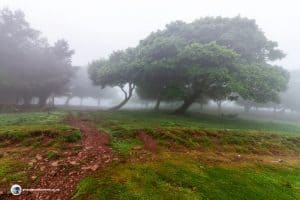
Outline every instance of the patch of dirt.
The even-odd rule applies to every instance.
[[[138,132],[137,130],[137,137],[142,140],[142,141],[144,144],[145,149],[146,149],[154,153],[156,153],[158,149],[158,147],[156,141],[150,136],[143,131],[139,130]]]
[[[30,188],[55,189],[59,189],[59,192],[25,192],[20,196],[17,197],[9,196],[5,199],[20,199],[33,200],[40,199],[45,200],[49,199],[58,200],[67,200],[71,199],[77,185],[81,179],[91,174],[95,171],[102,168],[108,164],[114,159],[112,151],[110,147],[108,147],[109,140],[109,136],[106,134],[98,131],[86,117],[75,118],[75,117],[67,120],[70,125],[80,129],[83,136],[82,140],[74,145],[76,151],[68,148],[60,153],[61,155],[58,160],[50,160],[44,155],[38,154],[28,163],[31,167],[29,174],[30,179],[34,182],[30,186]]]

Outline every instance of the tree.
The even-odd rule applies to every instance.
[[[103,59],[92,62],[89,66],[89,74],[91,79],[95,85],[99,85],[103,88],[108,86],[112,87],[116,86],[119,87],[124,94],[124,100],[119,104],[111,108],[111,110],[117,110],[124,106],[129,100],[132,96],[135,89],[138,76],[140,68],[139,66],[136,49],[130,48],[123,51],[117,51],[111,54],[108,60]]]
[[[154,109],[156,112],[159,108],[161,101],[170,101],[179,100],[182,95],[182,91],[178,83],[183,77],[180,70],[177,66],[177,62],[180,52],[183,47],[184,43],[178,38],[166,37],[156,37],[151,40],[149,39],[141,42],[138,47],[140,50],[140,59],[143,64],[143,71],[139,74],[137,82],[137,92],[139,96],[143,99],[150,100],[155,100],[156,102]]]
[[[233,79],[231,74],[236,70],[236,63],[238,56],[235,52],[222,46],[218,45],[214,42],[202,45],[197,43],[193,43],[185,47],[180,56],[180,67],[185,69],[185,87],[184,102],[181,107],[179,107],[174,113],[180,114],[184,113],[190,105],[194,103],[198,98],[202,96],[206,96],[210,97],[214,92],[219,91],[230,90],[233,84],[234,79]]]
[[[15,11],[15,12],[5,9],[0,11],[0,75],[0,91],[2,91],[1,96],[5,93],[5,98],[1,97],[0,101],[5,104],[13,102],[13,104],[17,104],[21,102],[25,105],[29,105],[34,97],[38,97],[40,106],[44,106],[49,96],[62,93],[65,89],[67,83],[72,75],[73,71],[71,64],[71,57],[75,51],[69,49],[68,43],[63,40],[59,40],[52,46],[48,44],[47,40],[43,38],[39,32],[31,28],[28,22],[26,22],[24,14],[20,11]]]
[[[239,16],[234,18],[210,17],[202,18],[191,23],[187,23],[179,21],[168,24],[165,29],[151,34],[141,43],[149,44],[157,38],[165,37],[168,38],[177,38],[186,44],[183,46],[194,44],[205,45],[213,42],[224,50],[231,50],[238,56],[238,60],[233,58],[234,65],[237,69],[228,71],[229,66],[224,67],[221,59],[217,58],[216,52],[212,52],[212,55],[207,55],[194,62],[192,57],[194,56],[192,51],[184,53],[186,56],[191,55],[191,56],[183,62],[187,65],[193,64],[194,65],[201,64],[204,68],[206,56],[209,58],[216,56],[212,59],[220,60],[214,64],[221,66],[217,70],[212,73],[219,74],[215,78],[219,80],[219,84],[216,89],[216,84],[212,82],[212,85],[208,85],[204,81],[203,83],[199,82],[198,85],[202,85],[205,88],[214,88],[204,92],[199,89],[195,89],[192,82],[193,77],[189,73],[185,73],[187,81],[181,83],[184,89],[184,103],[175,113],[184,113],[197,98],[205,93],[206,96],[222,96],[225,98],[222,94],[230,95],[230,93],[239,92],[242,87],[247,89],[247,82],[240,81],[238,72],[244,73],[243,76],[247,76],[247,71],[238,69],[242,66],[249,66],[257,64],[261,66],[267,65],[267,61],[272,61],[283,58],[285,56],[283,52],[277,48],[277,43],[273,41],[268,40],[256,24],[254,20],[250,20]],[[278,71],[279,76],[285,77],[285,72],[274,66],[274,71]],[[229,87],[222,87],[224,82],[231,82],[231,88],[229,91]],[[176,66],[182,65],[181,61],[177,60]],[[196,91],[203,93],[191,92],[196,90]],[[199,75],[196,69],[195,74]],[[244,89],[245,90],[240,92],[245,92],[248,90]],[[215,92],[219,90],[218,94]],[[239,85],[233,83],[239,83]],[[201,55],[196,55],[196,57]]]
[[[79,97],[81,99],[88,98],[90,97],[98,100],[98,106],[100,106],[100,102],[103,97],[103,99],[108,98],[112,98],[116,97],[116,93],[114,89],[110,88],[108,88],[102,89],[98,87],[93,85],[91,79],[90,81],[88,73],[86,67],[77,67],[74,75],[68,85],[67,99],[65,105],[68,105],[70,100],[75,97]]]
[[[130,98],[135,87],[138,86],[138,94],[143,98],[156,100],[156,108],[158,108],[161,100],[169,99],[174,100],[180,99],[184,102],[174,113],[183,114],[194,102],[205,97],[219,101],[230,98],[232,94],[237,93],[247,100],[262,101],[274,101],[279,92],[284,90],[288,80],[288,73],[280,67],[270,65],[268,62],[283,58],[285,54],[277,48],[277,42],[268,40],[253,20],[238,16],[233,18],[209,17],[203,18],[190,23],[186,23],[179,21],[166,25],[165,29],[152,33],[139,43],[138,47],[113,53],[108,60],[104,61],[97,67],[91,65],[91,77],[95,83],[104,86],[110,85],[114,86],[119,85],[124,93],[125,99],[117,108],[123,106]],[[254,88],[249,86],[249,80],[253,82],[260,80]],[[263,78],[267,73],[271,73],[271,77]],[[124,86],[128,86],[129,92],[124,91]],[[254,78],[251,73],[257,74]]]

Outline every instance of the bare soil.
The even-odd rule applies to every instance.
[[[156,153],[158,149],[158,146],[156,142],[153,138],[143,131],[139,130],[138,132],[137,130],[137,137],[142,140],[143,144],[144,142],[144,147],[145,149],[150,151],[154,153]]]
[[[76,189],[77,183],[83,178],[102,168],[108,164],[113,160],[118,158],[114,158],[111,148],[108,146],[109,142],[109,136],[103,132],[99,132],[87,118],[83,116],[79,117],[71,117],[66,121],[72,126],[80,129],[83,136],[82,140],[73,146],[78,151],[68,148],[58,153],[61,155],[58,160],[50,160],[43,155],[37,154],[33,160],[29,164],[32,166],[30,172],[31,178],[37,180],[29,187],[37,189],[57,189],[60,191],[54,192],[23,192],[19,197],[8,196],[4,199],[24,199],[33,200],[40,199],[45,200],[49,199],[58,200],[68,200],[72,198],[72,195]]]

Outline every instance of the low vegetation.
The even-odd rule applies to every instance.
[[[99,129],[110,134],[112,138],[111,145],[122,161],[117,162],[105,170],[83,179],[77,187],[77,191],[74,195],[74,199],[218,199],[300,199],[300,183],[298,179],[300,173],[298,156],[300,151],[300,127],[296,124],[238,119],[228,120],[213,116],[205,115],[200,117],[195,114],[188,116],[177,116],[166,114],[141,111],[121,111],[116,113],[102,112],[91,113]],[[158,144],[159,151],[155,153],[143,150],[143,143],[136,134],[141,131],[152,137]]]
[[[8,114],[0,114],[0,145],[3,147],[13,144],[23,145],[28,146],[52,145],[57,144],[63,142],[74,142],[80,139],[80,131],[63,123],[64,118],[66,117],[66,113],[62,112],[53,112],[49,113],[39,112],[34,113]]]
[[[296,199],[300,198],[300,194],[299,189],[300,185],[299,178],[300,168],[293,168],[254,164],[250,165],[239,166],[209,165],[185,156],[180,156],[176,153],[168,156],[163,155],[157,162],[137,163],[130,163],[114,166],[104,172],[104,176],[102,172],[91,177],[84,178],[79,185],[74,199],[167,199],[241,199],[245,200],[260,199]]]

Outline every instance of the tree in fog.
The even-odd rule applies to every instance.
[[[142,98],[156,100],[156,108],[158,108],[161,100],[182,100],[182,105],[174,112],[182,115],[194,102],[205,97],[217,101],[221,106],[221,100],[232,99],[232,94],[237,94],[246,100],[261,103],[278,101],[278,94],[286,89],[288,81],[288,73],[282,68],[267,63],[285,57],[283,52],[277,48],[277,42],[268,40],[253,20],[238,16],[233,18],[211,17],[202,18],[191,23],[187,23],[179,21],[166,25],[165,29],[152,33],[139,43],[137,47],[122,51],[114,52],[108,60],[96,61],[90,65],[90,76],[95,84],[103,86],[119,86],[125,94],[124,102],[114,108],[120,108],[129,100],[135,87],[139,88],[138,93]]]
[[[300,111],[300,71],[298,70],[291,72],[289,85],[288,86],[288,90],[284,93],[282,93],[280,98],[281,100],[281,105],[286,109],[290,109],[294,111]]]
[[[154,110],[158,111],[161,101],[169,101],[180,100],[183,94],[180,82],[182,82],[184,77],[182,71],[178,67],[178,57],[182,48],[183,48],[184,43],[177,38],[161,37],[154,37],[152,38],[141,42],[138,48],[139,48],[140,54],[139,54],[141,62],[143,65],[143,70],[139,74],[139,78],[137,82],[137,93],[139,97],[145,100],[152,100],[156,101],[155,105]]]
[[[4,104],[17,104],[21,102],[25,105],[29,105],[34,97],[38,97],[40,106],[44,106],[49,96],[64,93],[66,85],[72,75],[73,71],[71,64],[71,58],[74,52],[70,50],[67,42],[63,40],[59,40],[52,46],[49,45],[46,39],[42,38],[40,32],[37,31],[31,28],[24,15],[21,11],[16,11],[14,12],[7,9],[0,10],[0,90],[1,94],[0,101]]]
[[[234,92],[241,93],[244,98],[251,100],[262,102],[276,100],[280,91],[284,90],[288,80],[287,73],[281,68],[267,64],[268,61],[273,61],[285,57],[281,50],[277,49],[277,43],[266,38],[263,32],[259,29],[254,20],[250,20],[245,18],[238,17],[233,18],[209,17],[200,19],[190,23],[186,23],[179,21],[168,24],[164,30],[150,34],[146,39],[141,42],[141,45],[148,45],[157,38],[165,37],[168,38],[174,38],[185,43],[183,53],[184,57],[178,57],[172,65],[176,65],[176,69],[186,71],[180,75],[185,74],[185,81],[181,82],[179,87],[184,88],[183,105],[177,109],[176,113],[184,113],[197,98],[202,95],[215,97],[223,95],[217,95],[215,91],[220,91],[220,94],[229,94]],[[272,73],[270,78],[266,77],[265,81],[256,82],[255,88],[248,87],[249,80],[256,81],[250,73],[258,74],[260,70],[265,74]],[[231,51],[236,55],[229,58],[225,54]],[[230,65],[225,65],[227,61]],[[260,79],[260,77],[255,78]]]
[[[130,48],[123,51],[117,51],[111,54],[108,60],[103,59],[92,62],[89,66],[89,71],[90,77],[94,84],[103,87],[101,88],[110,87],[115,87],[115,86],[120,88],[124,95],[124,100],[117,105],[111,108],[111,110],[117,110],[124,106],[129,100],[132,96],[135,89],[139,73],[140,68],[138,62],[137,53],[136,49]]]
[[[289,73],[281,67],[269,65],[264,63],[265,64],[260,64],[244,65],[240,68],[239,77],[239,81],[236,82],[240,85],[239,91],[239,95],[243,99],[238,102],[244,104],[246,111],[249,111],[251,107],[258,107],[263,104],[267,105],[267,103],[280,104],[280,98],[279,94],[287,89],[287,85],[289,80]]]
[[[108,88],[102,89],[98,87],[93,85],[91,80],[90,80],[88,75],[87,68],[85,67],[77,67],[75,73],[70,82],[68,85],[69,91],[66,93],[67,99],[64,105],[68,105],[70,100],[75,97],[81,98],[80,99],[81,104],[84,98],[93,98],[97,100],[98,102],[98,106],[100,106],[101,99],[115,98],[116,97],[116,93],[114,89],[110,88]]]

